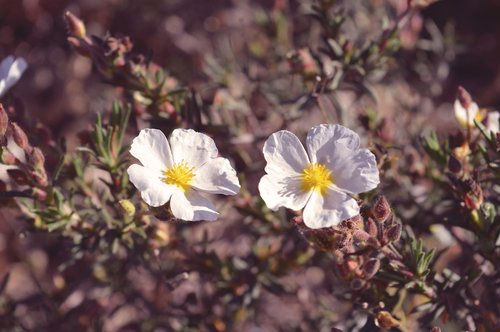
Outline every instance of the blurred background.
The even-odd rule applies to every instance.
[[[284,55],[290,50],[319,43],[319,34],[305,17],[300,1],[272,0],[82,0],[78,1],[48,0],[0,0],[0,59],[12,55],[24,57],[30,66],[13,90],[13,94],[22,100],[26,114],[50,127],[58,138],[63,136],[75,144],[77,132],[94,119],[97,112],[105,112],[116,96],[117,88],[107,85],[93,69],[91,60],[75,53],[66,41],[67,34],[63,16],[68,9],[86,23],[89,35],[104,36],[108,33],[131,36],[136,51],[151,57],[153,61],[165,68],[184,85],[203,89],[208,59],[224,55],[229,63],[241,69],[245,69],[249,47],[254,54],[270,52],[274,47],[283,48],[275,51]],[[401,34],[402,47],[395,58],[394,75],[380,79],[387,89],[410,89],[409,96],[417,96],[412,106],[415,112],[446,114],[438,118],[446,128],[458,84],[467,87],[479,105],[499,108],[500,101],[500,0],[469,1],[465,0],[442,0],[431,5],[413,16]],[[37,293],[40,288],[36,280],[52,278],[54,283],[58,282],[54,258],[60,255],[57,237],[32,234],[27,241],[22,238],[22,225],[7,207],[0,210],[0,277],[9,271],[13,274],[8,290],[12,296],[20,298]],[[314,298],[323,296],[331,290],[321,286],[326,273],[313,265],[283,282],[296,290],[297,298],[284,299],[268,293],[254,322],[245,326],[250,331],[281,331],[293,321],[305,320],[320,315]],[[352,22],[346,33],[359,34],[358,38],[367,38],[388,12],[394,18],[405,8],[406,0],[364,0],[344,3]],[[272,10],[285,4],[290,22],[287,43],[273,45],[261,23]],[[396,117],[398,104],[382,98],[385,113]],[[237,251],[240,245],[228,240],[221,252],[228,248]],[[356,11],[366,7],[379,8],[379,11]],[[116,324],[107,327],[110,331],[119,328]]]
[[[269,0],[252,1],[248,0],[147,0],[143,1],[93,0],[70,1],[54,0],[23,0],[18,1],[0,0],[0,54],[2,58],[10,54],[24,57],[29,63],[29,69],[15,89],[18,96],[22,96],[27,108],[43,121],[63,130],[71,120],[99,110],[109,96],[109,92],[92,70],[91,62],[72,51],[66,41],[67,36],[62,14],[69,10],[85,21],[90,34],[103,36],[107,33],[127,35],[131,37],[138,52],[149,54],[155,62],[166,68],[183,83],[191,85],[203,77],[202,64],[207,55],[214,54],[225,40],[230,40],[236,54],[245,42],[259,33],[256,28],[256,11],[269,12],[275,5],[275,1]],[[410,25],[415,31],[406,32],[407,43],[401,55],[401,62],[413,57],[426,55],[415,51],[413,32],[428,38],[432,41],[420,48],[429,51],[442,47],[441,59],[429,59],[435,61],[444,61],[449,68],[441,68],[443,84],[439,83],[433,92],[437,100],[449,101],[453,100],[457,84],[463,84],[478,100],[481,105],[497,106],[499,102],[500,73],[499,68],[500,2],[495,0],[474,1],[458,0],[442,0],[423,10],[422,16]],[[395,11],[405,6],[406,0],[365,0],[381,7],[391,3]],[[300,15],[298,2],[290,1],[292,17]]]

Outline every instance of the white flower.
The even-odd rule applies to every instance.
[[[317,228],[330,227],[359,214],[359,207],[355,199],[350,195],[361,193],[375,188],[379,183],[379,174],[375,157],[368,149],[360,149],[359,136],[351,130],[340,125],[319,125],[310,129],[306,138],[307,153],[297,137],[289,131],[283,130],[275,133],[269,137],[264,146],[263,151],[267,163],[265,170],[267,174],[260,180],[259,189],[262,198],[270,209],[275,210],[282,206],[294,210],[304,209],[303,214],[304,223],[311,228]]]
[[[163,133],[156,129],[143,129],[133,141],[129,152],[140,161],[142,165],[132,164],[127,171],[130,179],[140,192],[143,199],[148,205],[155,207],[161,206],[170,200],[171,211],[176,218],[193,221],[200,220],[215,220],[218,216],[214,206],[209,200],[200,194],[200,192],[215,194],[236,195],[240,187],[236,173],[226,158],[217,157],[218,151],[213,140],[207,135],[190,130],[180,129],[175,129],[170,137],[170,145]]]
[[[476,102],[471,101],[467,108],[464,107],[458,98],[454,101],[454,108],[455,116],[460,125],[464,128],[470,128],[475,127],[474,120],[481,122],[483,116]]]
[[[0,63],[0,97],[2,97],[20,78],[26,69],[27,65],[26,61],[22,58],[16,58],[15,60],[13,56],[9,56]]]

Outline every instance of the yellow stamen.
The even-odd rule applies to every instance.
[[[163,172],[164,177],[162,180],[165,184],[175,185],[185,192],[190,188],[191,182],[195,175],[193,171],[195,167],[190,167],[184,160],[179,163],[175,164],[172,168],[168,169]]]
[[[328,186],[334,182],[334,178],[331,173],[331,172],[325,165],[317,163],[309,163],[309,166],[302,171],[301,178],[301,189],[305,192],[312,190],[317,190],[320,194],[324,196],[327,192]]]

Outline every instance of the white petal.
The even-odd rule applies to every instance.
[[[130,153],[142,163],[142,165],[156,172],[161,172],[173,166],[173,161],[168,141],[165,136],[160,130],[154,129],[143,129],[133,141],[131,146]]]
[[[191,129],[175,129],[170,137],[170,142],[172,149],[173,159],[175,163],[179,163],[183,160],[189,164],[189,166],[197,168],[209,160],[217,157],[218,151],[214,142],[213,139],[206,135],[195,131]]]
[[[304,209],[303,214],[304,223],[310,228],[314,229],[334,226],[338,224],[342,221],[353,217],[359,214],[359,207],[356,201],[344,193],[329,189],[325,196],[322,196],[318,191],[314,191],[311,196]]]
[[[281,178],[289,176],[297,176],[309,165],[309,159],[303,146],[294,134],[286,130],[282,130],[271,135],[266,141],[263,148],[264,157],[267,162],[265,169],[266,173],[274,176],[278,176]]]
[[[7,90],[6,88],[5,81],[4,79],[0,79],[0,97],[2,97]]]
[[[303,192],[300,188],[300,177],[278,178],[272,175],[264,175],[261,179],[258,186],[260,195],[269,209],[276,211],[280,207],[285,207],[294,210],[299,210],[304,207],[311,194],[310,192]]]
[[[500,132],[500,113],[497,111],[492,111],[487,114],[486,119],[486,128],[494,133],[496,133]]]
[[[23,58],[19,58],[14,61],[12,56],[10,56],[4,60],[0,66],[0,70],[2,74],[3,82],[2,86],[0,90],[0,97],[16,83],[21,77],[27,67],[27,63]]]
[[[19,167],[14,165],[10,165],[0,164],[0,181],[4,182],[5,183],[10,183],[11,181],[11,180],[8,174],[7,170],[12,169],[19,169]]]
[[[7,148],[21,163],[25,163],[26,161],[26,155],[23,149],[16,144],[12,136],[8,138],[7,143]]]
[[[235,170],[232,167],[228,159],[217,157],[219,158],[211,159],[204,164],[199,168],[195,170],[195,176],[193,180],[192,186],[201,191],[215,194],[234,195],[239,192],[240,186]]]
[[[478,114],[479,109],[478,105],[474,102],[472,102],[468,108],[469,109],[464,108],[460,102],[457,98],[454,103],[454,109],[455,115],[458,121],[462,127],[466,128],[467,126],[472,127],[474,126],[474,120]]]
[[[340,158],[336,154],[336,146],[344,146],[351,150],[356,150],[359,148],[360,142],[359,136],[351,130],[341,125],[332,125],[322,124],[309,129],[306,141],[307,149],[312,163],[319,162],[319,163],[328,164],[334,158]]]
[[[189,221],[207,220],[212,221],[217,219],[218,215],[213,204],[207,199],[194,190],[190,190],[184,194],[179,191],[172,195],[170,205],[172,213],[176,218]]]
[[[26,61],[22,58],[17,58],[14,62],[9,69],[8,74],[6,81],[6,89],[9,89],[19,80],[26,69],[27,65]]]
[[[11,67],[14,61],[14,57],[10,55],[4,59],[2,61],[0,64],[0,79],[3,79],[7,77],[8,75],[9,68]]]
[[[377,187],[380,182],[378,169],[375,155],[366,149],[362,149],[355,151],[348,150],[347,148],[337,146],[335,159],[327,166],[332,170],[332,174],[334,178],[335,185],[345,191],[352,193],[357,194],[371,190]]]
[[[139,165],[133,163],[127,170],[130,180],[141,193],[141,196],[146,203],[151,206],[156,207],[163,205],[169,200],[173,193],[178,191],[176,186],[169,185],[162,182],[160,178],[161,174]]]

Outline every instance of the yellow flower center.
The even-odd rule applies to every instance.
[[[330,184],[334,183],[334,179],[329,169],[325,165],[317,163],[309,163],[309,166],[302,171],[301,178],[301,190],[305,192],[312,190],[317,190],[321,195],[325,195]]]
[[[171,185],[175,185],[185,192],[190,188],[191,182],[195,175],[193,171],[195,167],[190,167],[184,160],[179,163],[175,164],[172,168],[168,169],[163,172],[164,178],[162,179],[164,183]]]

